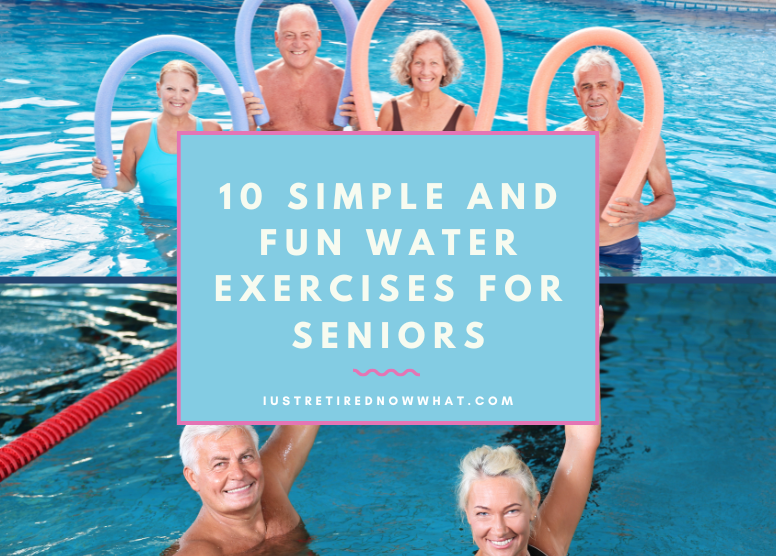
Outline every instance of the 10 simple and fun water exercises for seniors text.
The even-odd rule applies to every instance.
[[[518,255],[512,246],[516,236],[511,229],[469,229],[467,235],[459,228],[445,228],[431,233],[432,241],[425,229],[418,229],[407,252],[408,257],[420,254],[435,255],[432,243],[441,243],[448,256],[456,255],[456,237],[468,235],[469,256],[485,255],[488,234],[496,240],[492,246],[496,255]],[[541,211],[550,209],[558,198],[554,187],[546,183],[536,183],[528,187],[523,183],[512,185],[502,182],[498,187],[490,186],[491,195],[484,183],[474,184],[466,210],[495,210],[490,196],[500,196],[500,210],[526,209],[526,189],[534,191],[534,200],[527,205]],[[328,207],[337,210],[363,210],[366,205],[378,211],[382,202],[398,204],[402,210],[416,210],[422,194],[411,197],[409,183],[401,183],[399,187],[384,183],[371,183],[371,205],[364,203],[361,183],[354,183],[347,189],[344,183],[335,183],[328,199]],[[360,288],[351,284],[355,278],[348,274],[340,274],[329,280],[330,299],[340,302],[353,301],[355,293],[364,303],[376,298],[383,302],[392,302],[400,299],[400,292],[395,285],[399,278],[396,274],[386,274],[379,278],[382,293],[375,297],[370,290],[370,275],[364,274],[355,280],[361,282]],[[308,229],[285,229],[286,252],[293,256],[311,254],[336,256],[341,254],[341,230],[317,229],[317,250],[308,250]],[[272,280],[275,294],[269,298],[277,302],[292,301],[292,281],[299,286],[293,288],[293,296],[300,301],[323,301],[318,293],[320,281],[315,274],[301,274],[294,278],[289,274],[275,274]],[[496,292],[496,284],[502,282],[506,298],[517,303],[528,299],[532,290],[531,280],[524,275],[514,274],[505,279],[492,274],[481,274],[478,281],[479,301],[488,302],[488,292]],[[243,288],[238,297],[230,274],[216,274],[215,279],[215,302],[266,300],[259,287],[265,275],[241,275]],[[327,185],[319,182],[313,189],[315,197],[308,207],[307,184],[298,181],[290,186],[288,208],[297,211],[305,209],[327,209]],[[369,228],[364,231],[372,256],[396,255],[403,229],[379,230]],[[397,336],[401,345],[408,349],[420,348],[425,338],[424,326],[416,322],[406,322],[399,327]],[[372,348],[372,322],[347,322],[348,348],[354,348],[357,340],[363,348]],[[249,182],[240,188],[238,205],[249,211],[261,207],[263,198],[260,186]],[[283,253],[277,246],[280,234],[276,228],[262,228],[259,232],[260,256]],[[407,274],[406,300],[413,302],[425,301],[425,274]],[[541,301],[562,301],[558,291],[561,282],[556,275],[541,274],[540,279]],[[447,322],[433,322],[434,348],[456,348],[451,339],[454,327]],[[443,183],[425,183],[425,209],[430,210],[443,210]],[[441,274],[434,279],[438,292],[432,298],[438,302],[449,302],[455,295],[452,285],[453,275]],[[308,333],[312,324],[303,320],[294,326],[296,337],[292,344],[296,349],[306,349],[312,345],[313,339]],[[337,348],[337,322],[321,322],[321,348]],[[467,324],[466,331],[471,340],[464,343],[467,348],[476,349],[484,345],[484,337],[479,333],[484,323],[474,321]],[[237,194],[228,183],[220,188],[224,210],[232,210],[232,197]],[[388,322],[378,323],[380,348],[388,348],[390,332]],[[397,188],[400,192],[399,199],[391,194]],[[414,341],[407,338],[410,330],[414,332]]]

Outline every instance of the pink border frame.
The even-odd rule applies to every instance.
[[[599,291],[599,254],[597,245],[599,241],[599,192],[596,186],[595,205],[596,239],[595,246],[595,284],[596,288],[594,312],[595,316],[596,368],[595,388],[596,394],[596,421],[181,421],[181,376],[179,364],[176,377],[177,387],[176,413],[178,425],[208,425],[212,424],[229,425],[484,425],[596,425],[601,423],[600,404],[600,345],[598,335]],[[182,305],[180,281],[181,277],[182,255],[181,182],[180,178],[182,153],[181,148],[181,136],[186,135],[254,135],[258,132],[224,132],[189,131],[178,132],[177,147],[178,200],[177,211],[178,224],[177,229],[177,322],[177,357],[180,364],[181,358],[181,341]],[[595,131],[582,132],[568,131],[497,131],[473,132],[446,132],[445,135],[559,135],[595,135],[595,169],[596,185],[599,180],[599,133]],[[270,132],[275,135],[328,135],[333,132]],[[389,132],[395,135],[438,135],[443,132]],[[380,131],[348,132],[357,135],[382,135],[387,133]]]

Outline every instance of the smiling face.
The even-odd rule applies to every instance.
[[[177,71],[169,71],[163,76],[161,82],[157,82],[157,95],[161,99],[163,111],[177,117],[185,116],[189,111],[198,94],[198,88],[195,86],[193,77],[185,73]]]
[[[440,87],[442,79],[445,75],[447,70],[444,60],[444,52],[442,47],[436,42],[427,42],[417,47],[414,53],[411,61],[409,70],[411,82],[414,89],[421,92],[429,92]]]
[[[200,439],[198,449],[197,472],[187,466],[184,470],[184,474],[191,487],[200,494],[204,506],[220,514],[230,514],[255,511],[259,510],[264,484],[263,471],[259,455],[250,436],[243,429],[235,428],[219,439],[212,436]]]
[[[275,33],[275,42],[284,61],[293,68],[303,69],[313,63],[321,43],[322,32],[317,29],[316,21],[308,14],[302,13],[291,13],[284,16],[279,23],[279,28]]]
[[[538,495],[532,505],[520,483],[513,478],[503,477],[488,477],[472,482],[468,497],[466,511],[467,519],[471,527],[474,541],[479,548],[478,555],[523,556],[527,554],[531,521],[538,506]]]
[[[603,66],[593,66],[587,70],[580,72],[578,83],[574,88],[574,92],[583,111],[588,118],[593,121],[602,121],[617,108],[617,104],[624,87],[623,82],[614,80],[612,76],[612,68],[608,65]]]

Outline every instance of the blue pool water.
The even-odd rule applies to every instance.
[[[568,0],[550,3],[536,0],[491,2],[502,32],[506,60],[504,82],[494,130],[526,130],[525,110],[531,78],[543,55],[562,37],[585,26],[614,26],[635,36],[649,49],[658,64],[665,85],[666,111],[663,134],[678,200],[676,211],[661,221],[643,226],[645,260],[638,275],[776,275],[776,103],[772,102],[776,83],[776,16],[667,9],[630,1]],[[219,54],[236,74],[233,38],[239,0],[102,3],[0,1],[0,51],[13,54],[0,59],[0,229],[0,273],[10,275],[175,275],[175,220],[151,219],[137,211],[138,195],[103,191],[89,173],[89,160],[93,153],[93,114],[95,94],[105,69],[124,48],[145,37],[174,32],[205,42]],[[397,0],[387,11],[374,36],[370,78],[376,106],[404,89],[389,80],[388,63],[392,52],[408,32],[423,27],[443,29],[462,53],[466,64],[463,79],[449,88],[450,94],[477,106],[484,69],[482,39],[474,19],[461,2]],[[114,107],[113,138],[117,153],[129,123],[154,116],[159,107],[153,88],[161,65],[176,55],[165,53],[149,57],[137,64],[120,86]],[[578,118],[581,114],[571,93],[571,62],[562,68],[551,92],[547,113],[552,127]],[[329,2],[314,2],[325,38],[319,55],[341,65],[345,54],[345,38],[338,15]],[[258,67],[276,56],[272,37],[275,10],[284,3],[265,2],[256,19],[253,34],[254,61]],[[225,98],[210,72],[206,72],[195,114],[230,124]],[[642,114],[642,91],[633,67],[621,58],[626,86],[622,109],[635,116]],[[355,1],[354,7],[360,15],[367,2]]]
[[[771,418],[776,410],[776,344],[776,287],[764,285],[606,285],[601,292],[607,320],[602,342],[602,398],[603,432],[591,496],[571,548],[570,555],[699,554],[765,555],[771,553],[776,529],[776,467],[773,456],[776,434]],[[198,512],[198,499],[184,481],[176,449],[181,427],[175,425],[176,377],[171,373],[0,483],[0,554],[159,554],[182,534]],[[515,443],[546,493],[562,447],[562,431],[559,427],[457,426],[323,426],[310,457],[290,496],[314,540],[306,547],[316,554],[468,554],[473,548],[469,532],[456,513],[453,493],[457,462],[469,449],[484,444]],[[135,308],[157,306],[149,299],[159,292],[116,290],[91,306],[83,293],[74,293],[72,303],[63,292],[22,298],[17,288],[0,296],[26,318],[2,323],[2,334],[17,335],[17,350],[47,361],[55,389],[43,390],[47,372],[31,376],[2,369],[7,381],[13,375],[14,392],[0,394],[1,413],[22,414],[18,398],[39,409],[23,426],[3,427],[4,442],[49,414],[53,403],[97,386],[99,378],[87,387],[60,379],[63,368],[78,368],[84,375],[99,376],[100,355],[78,365],[66,361],[66,355],[92,349],[94,332],[78,337],[62,326],[52,330],[55,348],[49,353],[30,333],[49,322],[41,302],[70,321],[106,335],[102,345],[124,338],[128,368],[137,361],[139,343],[162,334],[159,325],[170,322],[168,292],[155,322],[132,317],[126,302],[132,297]],[[124,314],[126,326],[102,324],[106,312]],[[258,431],[264,440],[272,429],[263,425]]]

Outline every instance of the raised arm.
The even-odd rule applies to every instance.
[[[564,449],[549,492],[544,502],[540,506],[534,529],[533,544],[549,556],[563,556],[567,554],[576,529],[585,507],[591,486],[596,452],[600,442],[601,429],[600,425],[565,425],[566,439]],[[599,306],[599,339],[603,329],[604,321],[603,308]]]
[[[574,534],[582,515],[591,486],[595,456],[600,440],[601,425],[565,425],[566,440],[563,452],[549,492],[544,502],[540,506],[535,526],[533,544],[550,556],[566,556]]]
[[[286,493],[290,492],[292,485],[304,466],[319,429],[318,425],[277,425],[270,437],[260,450],[260,454],[264,468],[271,468],[272,472],[280,481]]]

